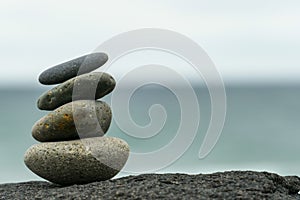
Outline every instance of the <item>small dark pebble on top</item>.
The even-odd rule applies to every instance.
[[[45,85],[58,84],[77,76],[86,73],[88,73],[98,68],[103,65],[107,62],[108,58],[107,54],[103,53],[92,53],[69,61],[55,66],[48,69],[41,73],[39,77],[39,81],[40,83]]]
[[[136,176],[130,176],[117,179],[91,183],[84,185],[75,185],[66,187],[62,187],[46,182],[33,182],[6,184],[0,185],[0,199],[227,199],[277,199],[291,200],[300,199],[298,193],[300,189],[300,178],[295,176],[289,176],[283,177],[276,174],[265,172],[241,171],[233,171],[229,172],[208,174],[191,175],[181,174],[147,174]]]

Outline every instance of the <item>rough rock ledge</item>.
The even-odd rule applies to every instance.
[[[130,176],[112,180],[98,182],[82,185],[74,185],[66,187],[62,187],[51,183],[41,181],[18,183],[0,184],[0,199],[159,199],[245,199],[300,199],[300,195],[298,193],[300,189],[300,178],[295,176],[288,176],[284,177],[276,174],[265,172],[243,171],[230,171],[228,172],[221,172],[210,174],[186,175],[188,174],[146,174],[135,176]]]

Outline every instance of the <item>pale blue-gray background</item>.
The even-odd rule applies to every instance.
[[[218,171],[233,169],[250,169],[274,171],[283,174],[293,174],[300,175],[298,152],[299,131],[300,91],[299,81],[300,71],[300,37],[299,12],[300,2],[295,0],[285,1],[202,1],[167,1],[159,2],[138,0],[128,1],[46,1],[31,0],[27,1],[3,0],[0,6],[0,57],[1,61],[0,82],[0,163],[0,182],[12,182],[30,180],[39,178],[25,168],[22,162],[24,151],[35,142],[30,135],[32,124],[45,114],[35,107],[37,97],[49,87],[38,86],[37,78],[39,73],[48,67],[92,51],[101,43],[117,34],[135,29],[151,27],[169,29],[184,34],[201,45],[215,63],[225,82],[228,99],[228,112],[225,126],[218,144],[206,159],[198,161],[197,154],[209,117],[209,99],[206,89],[200,84],[195,86],[201,105],[201,116],[203,121],[198,136],[186,155],[165,171],[180,171],[192,173]],[[170,114],[162,136],[155,141],[145,143],[128,139],[113,123],[109,133],[127,139],[133,149],[139,150],[156,148],[170,138],[177,127],[179,118],[178,103],[173,95],[159,87],[145,87],[138,91],[131,102],[134,119],[141,124],[148,123],[146,107],[153,103],[163,103]],[[143,56],[133,56],[120,62],[125,67],[131,65],[136,58],[139,64],[144,62]],[[176,59],[172,60],[168,56],[167,61],[175,67],[180,67]],[[190,70],[191,78],[197,83],[192,71]],[[144,58],[150,55],[144,52]]]

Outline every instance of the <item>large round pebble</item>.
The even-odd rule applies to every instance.
[[[36,144],[29,148],[25,154],[24,162],[31,171],[48,181],[62,185],[81,184],[111,179],[113,177],[124,167],[129,155],[129,147],[127,143],[121,139],[110,137],[99,137],[95,138],[91,138],[62,142],[52,142]]]
[[[112,76],[106,73],[98,72],[92,72],[94,73],[84,74],[79,76],[71,79],[55,87],[41,95],[38,100],[37,103],[38,108],[42,110],[53,110],[69,102],[82,99],[87,101],[88,99],[93,100],[98,99],[110,93],[114,88],[116,83]]]
[[[41,73],[39,77],[39,82],[46,85],[55,84],[61,83],[78,75],[90,72],[98,68],[104,64],[105,64],[108,59],[108,56],[104,53],[91,53],[93,54],[86,55],[72,60],[55,66],[48,69]]]
[[[93,137],[102,136],[106,133],[110,125],[112,116],[111,110],[108,104],[104,102],[99,101],[87,100],[80,100],[66,104],[51,112],[45,116],[35,123],[32,129],[32,136],[37,140],[41,142],[59,141],[70,140],[81,138]]]

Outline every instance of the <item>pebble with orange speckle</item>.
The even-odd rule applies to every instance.
[[[41,142],[74,140],[73,139],[92,137],[103,136],[107,131],[110,125],[111,121],[112,114],[109,105],[101,101],[85,100],[79,100],[64,105],[51,112],[36,122],[32,129],[32,136],[37,140]]]

